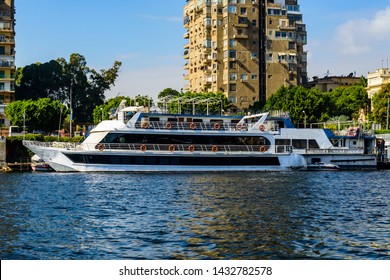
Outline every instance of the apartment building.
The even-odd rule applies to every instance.
[[[306,43],[306,30],[297,0],[187,0],[184,9],[184,27],[186,31],[183,38],[188,40],[184,46],[184,58],[186,62],[184,68],[187,72],[183,78],[189,82],[183,90],[195,92],[223,92],[237,109],[246,109],[256,101],[263,100],[275,93],[282,85],[299,85],[307,81],[307,57],[303,47]]]
[[[381,90],[382,86],[390,83],[390,75],[389,68],[380,68],[373,72],[368,73],[367,80],[367,92],[370,99],[372,99],[373,95],[377,93]]]
[[[10,124],[5,114],[5,109],[8,104],[14,101],[15,77],[15,16],[14,18],[15,13],[14,0],[0,0],[0,126],[9,126]]]

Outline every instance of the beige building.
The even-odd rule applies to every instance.
[[[381,68],[374,72],[368,73],[367,79],[367,92],[370,99],[372,99],[372,96],[380,91],[383,85],[388,84],[390,83],[390,75],[389,68]]]
[[[361,82],[361,78],[353,76],[353,74],[348,75],[350,76],[327,76],[323,78],[313,77],[313,81],[308,82],[305,86],[309,88],[316,88],[320,90],[322,92],[331,92],[337,88],[342,87],[352,86],[357,84]]]
[[[306,44],[306,30],[297,0],[188,0],[184,8],[184,26],[187,30],[183,37],[188,40],[184,47],[184,57],[186,61],[184,68],[187,72],[184,76],[188,83],[184,90],[195,92],[223,92],[238,109],[246,109],[256,101],[263,100],[275,93],[282,85],[299,85],[307,81],[307,56],[302,47]]]
[[[8,104],[14,101],[15,77],[15,21],[14,14],[15,16],[14,0],[0,0],[0,125],[9,126],[9,121],[5,115],[5,109]]]

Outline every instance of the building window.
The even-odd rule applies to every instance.
[[[237,74],[235,73],[230,73],[229,76],[229,80],[232,81],[236,81],[237,79]]]
[[[229,64],[229,69],[236,69],[237,64],[238,63],[234,61],[230,61]]]
[[[258,75],[256,74],[252,74],[251,76],[252,80],[257,80],[258,79]]]
[[[229,8],[229,13],[236,13],[237,9],[236,11],[236,6],[230,5]]]
[[[230,50],[229,53],[229,58],[234,59],[236,58],[236,51],[234,50]]]
[[[252,20],[252,26],[257,26],[257,21],[256,20]]]
[[[229,91],[231,92],[235,92],[237,88],[236,85],[237,84],[229,84]]]
[[[231,96],[229,99],[231,103],[237,103],[237,97],[235,96]]]
[[[236,47],[236,40],[234,39],[230,39],[229,42],[229,46],[232,47]]]
[[[248,80],[248,76],[245,74],[241,74],[240,77],[241,80],[244,81]]]
[[[247,8],[243,7],[241,7],[240,10],[240,14],[242,15],[246,15],[247,13]]]

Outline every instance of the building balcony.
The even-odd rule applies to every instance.
[[[236,34],[232,37],[235,39],[247,39],[249,38],[248,34],[244,33],[240,33],[242,34]]]
[[[15,44],[15,40],[13,39],[5,38],[1,38],[0,41],[0,45],[5,45],[3,44],[9,45],[13,45]]]
[[[0,61],[0,68],[15,68],[15,63],[12,61]]]
[[[295,31],[296,29],[296,27],[292,25],[282,25],[278,26],[279,30],[284,31]]]
[[[190,44],[188,43],[187,42],[184,46],[184,49],[189,49],[190,48]]]
[[[189,32],[186,32],[183,36],[184,39],[189,39],[190,36]]]
[[[190,80],[190,75],[188,74],[184,74],[183,76],[184,80]]]

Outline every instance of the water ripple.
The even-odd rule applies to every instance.
[[[218,259],[390,259],[390,190],[388,186],[390,172],[280,173],[262,173],[257,173],[161,174],[82,174],[41,173],[0,174],[0,259]]]

